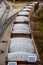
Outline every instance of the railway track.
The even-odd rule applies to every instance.
[[[32,2],[32,3],[26,6],[20,11],[17,13],[16,19],[14,19],[15,15],[13,15],[10,19],[6,20],[9,21],[4,23],[6,24],[2,25],[5,27],[2,27],[3,29],[1,33],[3,33],[3,32],[6,27],[6,25],[7,27],[9,23],[12,22],[13,18],[14,20],[14,24],[12,30],[10,34],[11,34],[10,39],[8,43],[7,49],[6,52],[6,62],[5,60],[6,65],[13,65],[11,64],[16,65],[37,65],[35,64],[39,65],[40,64],[40,60],[39,56],[36,45],[35,44],[34,37],[33,39],[33,34],[30,32],[32,32],[31,27],[30,23],[31,25],[31,20],[30,20],[33,13],[38,9],[39,5],[39,3],[37,2]]]
[[[5,4],[6,8],[0,20],[0,36],[2,36],[4,30],[6,25],[5,25],[7,18],[8,15],[10,10],[10,6],[7,4],[5,0],[2,2]]]
[[[14,19],[18,12],[20,11],[22,10],[22,8],[19,10],[17,10],[19,11],[14,14],[10,17],[8,19],[7,16],[8,16],[10,11],[10,7],[6,1],[4,1],[4,2],[6,6],[6,8],[5,13],[4,11],[2,18],[1,16],[0,25],[0,38],[2,36],[4,32],[7,27]]]

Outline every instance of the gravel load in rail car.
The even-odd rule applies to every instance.
[[[32,6],[27,5],[27,6],[24,7],[27,8],[32,9],[34,7]]]
[[[12,33],[22,33],[27,34],[31,33],[30,30],[30,29],[29,25],[25,24],[14,24],[13,28]]]
[[[37,55],[36,55],[33,43],[32,39],[19,37],[17,38],[12,38],[10,41],[10,49],[8,55],[8,60],[12,60],[21,61],[28,61],[28,57],[30,56],[34,56],[35,60],[30,62],[36,62],[37,60]]]
[[[29,11],[30,13],[31,9],[27,8],[24,8],[23,11]]]
[[[22,11],[18,13],[18,15],[29,16],[30,14],[31,13],[26,11]]]
[[[24,16],[17,16],[15,20],[15,22],[28,22],[29,21],[28,17]]]

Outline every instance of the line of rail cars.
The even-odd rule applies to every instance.
[[[31,23],[30,18],[31,16],[35,10],[38,9],[39,3],[37,2],[32,2],[32,3],[24,7],[17,15],[15,21],[14,19],[14,23],[11,33],[10,43],[9,41],[6,53],[6,65],[30,65],[28,64],[32,65],[36,65],[37,64],[38,65],[40,61],[38,53],[34,40],[33,36],[31,32],[33,32],[31,30],[30,21]],[[36,8],[37,9],[35,9],[35,8]]]

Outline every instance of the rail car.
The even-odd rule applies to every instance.
[[[24,16],[17,16],[15,20],[14,19],[14,23],[29,23],[30,21],[30,19],[28,17]]]
[[[34,41],[33,35],[31,30],[31,26],[30,26],[30,18],[29,18],[29,15],[32,15],[32,14],[30,14],[30,11],[27,11],[27,9],[24,7],[25,9],[22,10],[22,11],[21,11],[17,14],[16,19],[14,20],[14,24],[11,32],[10,40],[8,44],[7,50],[6,50],[6,65],[38,65],[40,63],[40,58],[39,58],[39,55],[36,47],[36,48],[35,41]],[[34,4],[36,6],[36,3]],[[28,9],[30,9],[29,7]],[[32,6],[33,7],[33,6]],[[25,10],[26,10],[26,11]],[[33,12],[32,12],[33,13]]]
[[[30,5],[28,5],[24,7],[23,11],[27,11],[31,13],[31,15],[32,15],[34,11],[34,7]]]
[[[37,10],[39,6],[39,2],[33,2],[34,5],[35,3],[35,9],[33,10]]]
[[[29,5],[34,7],[34,12],[38,9],[39,5],[39,2],[33,2],[30,4]]]

